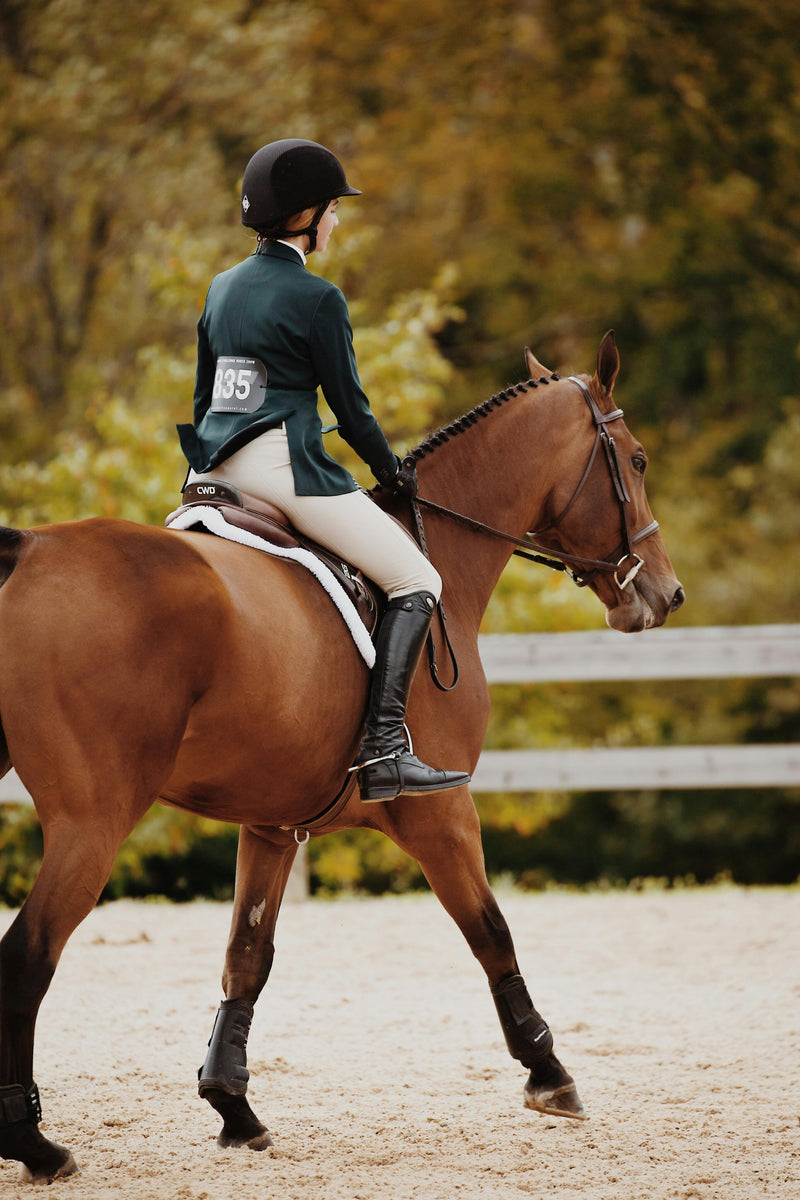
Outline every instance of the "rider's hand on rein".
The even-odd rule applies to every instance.
[[[407,457],[400,463],[397,474],[392,482],[392,488],[400,496],[408,500],[414,500],[418,491],[418,483],[416,471],[416,465],[412,457]]]

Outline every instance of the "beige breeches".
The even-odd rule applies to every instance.
[[[286,514],[297,529],[360,570],[379,585],[390,599],[424,590],[439,598],[442,585],[438,573],[407,534],[363,492],[356,491],[334,496],[298,496],[295,492],[286,434],[282,426],[261,434],[204,476],[190,470],[188,482],[210,479],[223,480],[254,496],[277,505]]]

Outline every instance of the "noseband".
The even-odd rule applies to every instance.
[[[598,572],[610,573],[621,592],[634,580],[643,564],[643,559],[632,550],[634,546],[657,531],[659,526],[656,520],[631,535],[627,507],[631,502],[620,468],[614,440],[606,426],[624,415],[620,408],[607,413],[602,413],[586,383],[574,375],[568,380],[578,386],[590,410],[595,428],[594,442],[586,468],[572,496],[553,521],[548,525],[518,538],[419,496],[412,503],[421,547],[427,552],[420,506],[445,516],[471,529],[511,543],[515,546],[514,554],[568,574],[579,587],[587,586]],[[601,444],[604,450],[620,513],[622,540],[616,549],[604,559],[595,559],[567,553],[542,545],[534,539],[557,528],[572,508],[585,487]],[[413,458],[405,462],[410,466],[415,465]],[[624,575],[619,576],[628,563]]]

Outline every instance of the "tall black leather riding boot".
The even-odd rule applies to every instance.
[[[402,793],[427,793],[456,787],[469,782],[470,776],[461,772],[449,772],[432,768],[423,763],[409,751],[403,729],[409,692],[431,620],[436,600],[429,593],[421,592],[402,596],[389,602],[379,628],[376,644],[376,660],[372,673],[366,723],[357,760],[361,765],[357,775],[362,799],[366,802],[388,801]]]

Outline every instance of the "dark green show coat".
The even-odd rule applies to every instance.
[[[295,249],[280,243],[267,243],[258,252],[212,280],[198,328],[198,359],[194,399],[194,423],[177,426],[182,448],[191,467],[198,473],[208,472],[262,432],[285,422],[296,493],[300,495],[336,495],[357,489],[356,481],[323,449],[317,390],[320,386],[338,422],[339,432],[382,482],[394,478],[398,462],[376,420],[360,382],[352,342],[352,332],[345,297],[335,285],[308,272]]]

